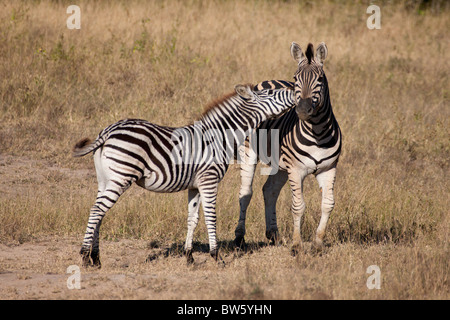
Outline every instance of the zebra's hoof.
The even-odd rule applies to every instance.
[[[82,258],[82,266],[85,268],[93,267],[94,268],[100,269],[101,267],[100,256],[98,251],[96,252],[90,252],[90,250],[82,249],[81,248],[80,254]]]
[[[279,239],[278,230],[269,230],[271,231],[266,231],[266,237],[269,241],[269,245],[278,245],[279,241]]]
[[[215,249],[211,251],[210,250],[210,254],[213,259],[217,262],[219,266],[224,266],[225,264],[224,260],[223,260],[219,254],[218,249]]]
[[[194,263],[194,259],[192,254],[192,250],[190,249],[188,250],[186,250],[185,255],[186,253],[187,265],[192,265]]]
[[[91,267],[99,269],[101,268],[101,264],[99,252],[92,252],[91,254],[91,258],[92,262]]]
[[[236,248],[239,249],[245,249],[247,245],[246,244],[244,237],[236,237],[234,241],[235,245]]]

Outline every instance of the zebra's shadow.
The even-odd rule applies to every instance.
[[[250,242],[237,246],[233,240],[229,240],[225,241],[218,241],[219,252],[222,258],[228,258],[235,259],[258,251],[265,247],[269,246],[269,243],[263,242]],[[161,245],[155,241],[152,241],[147,247],[153,251],[147,256],[146,262],[150,262],[161,259],[172,257],[181,257],[185,255],[184,242],[177,242],[167,246]],[[196,253],[209,254],[209,243],[193,242],[193,252]]]

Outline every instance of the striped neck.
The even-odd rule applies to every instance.
[[[234,131],[245,133],[249,129],[256,126],[257,124],[265,119],[265,114],[257,108],[244,108],[242,107],[245,101],[236,94],[231,96],[214,106],[204,113],[198,122],[201,126],[203,130],[212,130],[216,129],[224,132],[227,130],[234,132]],[[242,137],[239,142],[242,143],[244,138]]]

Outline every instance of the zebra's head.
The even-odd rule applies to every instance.
[[[277,116],[293,107],[296,104],[293,96],[293,90],[289,88],[280,88],[256,90],[250,85],[236,85],[235,88],[236,93],[246,102],[240,106],[250,111],[254,111],[264,115],[266,119],[272,118]]]
[[[296,112],[300,119],[306,121],[317,112],[323,104],[323,99],[325,95],[325,90],[327,86],[327,81],[323,69],[323,63],[327,55],[328,50],[324,42],[320,43],[315,52],[312,43],[308,44],[305,54],[297,43],[293,42],[291,46],[291,55],[298,64],[298,69],[294,75],[295,83],[295,90]]]

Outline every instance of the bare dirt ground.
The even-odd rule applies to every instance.
[[[19,245],[0,245],[0,299],[158,299],[197,298],[192,289],[207,285],[217,276],[215,263],[209,260],[206,254],[197,254],[197,261],[195,266],[187,268],[184,257],[180,256],[158,261],[146,262],[149,255],[153,250],[148,248],[147,242],[135,240],[131,241],[123,240],[116,242],[104,241],[102,245],[103,253],[103,268],[99,270],[80,269],[80,289],[72,288],[68,282],[74,284],[70,277],[76,274],[74,270],[66,269],[72,266],[79,266],[80,262],[78,257],[79,239],[66,239],[43,238]],[[190,271],[190,276],[186,278],[186,271]],[[180,291],[180,287],[191,289]]]
[[[333,266],[323,257],[313,257],[309,255],[298,258],[291,257],[286,247],[262,247],[249,254],[239,256],[234,253],[222,253],[226,266],[218,266],[209,256],[207,252],[197,252],[193,255],[196,260],[193,266],[187,266],[185,257],[177,254],[167,257],[160,255],[155,260],[149,261],[148,257],[159,253],[160,249],[150,249],[147,241],[139,240],[102,241],[102,270],[80,268],[80,289],[70,289],[71,276],[75,274],[69,267],[81,265],[78,257],[79,239],[68,239],[42,238],[31,242],[18,245],[0,245],[0,299],[303,299],[330,299],[344,297],[349,289],[339,283],[345,279],[352,278],[352,286],[357,297],[364,292],[374,298],[378,298],[378,292],[371,292],[365,287],[366,276],[364,266],[361,250],[356,248],[343,274],[339,266]],[[330,252],[332,260],[344,252],[348,252],[348,247],[335,248]]]

